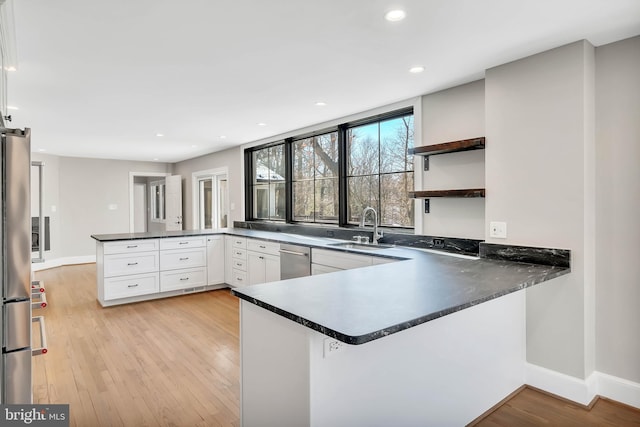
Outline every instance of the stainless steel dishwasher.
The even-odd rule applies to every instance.
[[[311,272],[310,247],[280,243],[280,254],[281,280],[309,276]]]

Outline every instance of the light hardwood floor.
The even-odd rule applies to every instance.
[[[35,310],[33,314],[45,314],[49,353],[34,358],[33,373],[34,403],[70,403],[70,426],[239,426],[239,301],[226,290],[222,290],[108,308],[102,308],[96,300],[96,280],[94,263],[36,272],[36,278],[44,281],[49,307]]]

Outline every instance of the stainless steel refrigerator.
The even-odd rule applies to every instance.
[[[0,371],[0,404],[32,404],[32,394],[31,360],[32,356],[31,341],[32,310],[31,301],[31,244],[30,177],[31,164],[30,141],[30,129],[8,129],[1,126],[1,193],[0,210],[2,217],[2,227],[0,231],[0,250],[2,303],[0,321],[0,330],[2,334],[2,365]]]

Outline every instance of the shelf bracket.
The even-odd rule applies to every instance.
[[[424,212],[425,214],[430,213],[430,199],[424,199]]]
[[[423,156],[423,171],[429,171],[429,156]]]

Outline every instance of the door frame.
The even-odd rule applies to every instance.
[[[199,183],[200,179],[214,177],[221,175],[225,175],[228,182],[229,176],[228,171],[228,167],[224,166],[224,167],[217,168],[193,172],[192,175],[192,201],[191,205],[192,211],[192,222],[194,229],[200,229],[200,219],[199,215],[200,211],[199,202]],[[230,218],[230,208],[228,203],[226,215],[227,213],[227,218]],[[229,200],[229,196],[228,191],[229,187],[227,185],[227,200]]]
[[[164,178],[171,175],[171,173],[151,172],[129,172],[129,231],[131,233],[133,233],[135,228],[134,209],[134,181],[135,177],[160,177]]]

